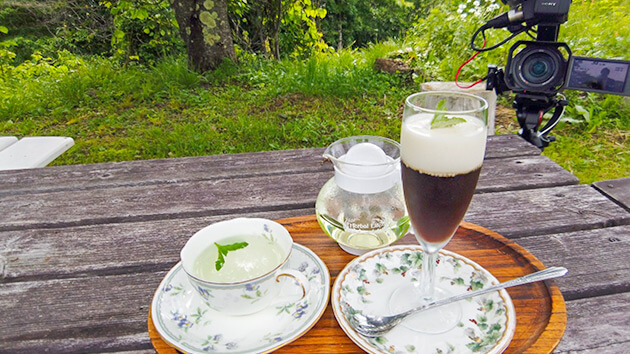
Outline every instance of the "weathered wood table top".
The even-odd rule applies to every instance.
[[[54,167],[0,172],[0,352],[90,352],[153,351],[147,331],[147,316],[153,294],[167,271],[178,262],[180,248],[194,232],[213,222],[239,216],[255,216],[273,219],[314,214],[315,200],[320,188],[332,175],[332,165],[322,163],[323,148],[228,155]],[[539,153],[537,149],[515,136],[494,136],[489,139],[487,157],[477,191],[465,220],[492,230],[518,243],[548,266],[567,266],[570,274],[556,281],[565,298],[568,317],[566,331],[555,352],[623,353],[630,349],[630,212],[594,187],[578,184],[577,178]],[[308,352],[324,352],[325,347],[314,344]],[[345,346],[338,351],[361,352],[358,347]],[[335,326],[334,320],[324,325]]]

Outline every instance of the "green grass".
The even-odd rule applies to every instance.
[[[392,89],[399,86],[398,79],[372,72],[367,61],[357,68],[340,56],[335,58],[312,59],[304,63],[290,62],[273,63],[261,62],[237,67],[229,64],[218,72],[204,76],[188,71],[183,60],[168,59],[154,68],[118,67],[104,60],[96,60],[85,63],[70,73],[39,78],[28,82],[26,89],[17,89],[22,80],[5,82],[5,96],[0,102],[0,130],[6,135],[61,135],[74,137],[76,146],[56,160],[54,164],[71,164],[172,157],[323,146],[341,137],[360,134],[374,134],[396,137],[399,131],[397,110],[406,93]]]
[[[555,134],[558,139],[544,151],[544,155],[559,163],[563,167],[578,177],[581,183],[590,183],[602,180],[621,178],[630,176],[630,132],[616,129],[601,129],[594,133],[589,133],[575,127],[562,126],[555,129]]]
[[[403,99],[415,90],[414,85],[405,84],[397,78],[372,72],[368,56],[354,55],[363,61],[356,67],[337,62],[342,57],[322,59],[329,60],[321,65],[313,60],[305,62],[258,63],[259,66],[226,64],[220,71],[204,76],[188,71],[183,60],[169,59],[153,68],[119,67],[102,60],[88,61],[73,72],[52,78],[29,81],[26,90],[15,90],[1,101],[0,131],[5,135],[60,135],[74,137],[76,145],[52,164],[75,164],[299,148],[324,146],[341,137],[363,134],[381,135],[398,140]],[[622,177],[630,175],[628,131],[616,127],[596,126],[591,133],[587,122],[579,121],[556,128],[557,141],[545,150],[545,154],[579,177],[582,183]],[[31,103],[22,106],[15,103],[21,100]],[[604,110],[598,100],[592,106]]]
[[[7,66],[0,60],[0,134],[21,136],[36,135],[60,135],[73,137],[76,145],[52,164],[76,164],[314,147],[322,147],[341,137],[363,134],[379,135],[398,139],[404,97],[418,90],[419,82],[411,83],[395,76],[375,72],[372,68],[374,60],[400,48],[413,47],[410,60],[427,80],[452,80],[453,71],[470,53],[466,52],[469,36],[477,25],[474,18],[462,22],[455,11],[434,11],[399,43],[380,43],[363,50],[345,50],[331,55],[316,55],[305,61],[286,60],[270,61],[243,54],[239,64],[227,63],[214,72],[202,75],[189,71],[184,58],[166,58],[150,68],[132,64],[121,65],[100,57],[81,58],[62,51],[54,58],[34,58],[17,67]],[[577,176],[582,183],[630,176],[630,99],[617,97],[578,93],[567,93],[571,103],[566,114],[568,121],[552,131],[559,139],[543,153]],[[575,0],[572,6],[572,13],[562,32],[576,54],[608,57],[630,54],[630,25],[608,26],[609,23],[630,24],[620,0],[585,1]],[[484,74],[486,63],[501,63],[505,58],[506,47],[477,60],[463,72],[463,80]],[[615,17],[606,22],[599,20],[603,15]],[[499,32],[491,34],[492,40],[501,36]]]

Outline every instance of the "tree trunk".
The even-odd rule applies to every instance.
[[[341,15],[339,19],[338,30],[338,37],[337,50],[340,51],[343,49],[343,36],[342,32],[343,30],[341,19]]]
[[[280,59],[279,33],[282,16],[282,0],[277,0],[274,7],[276,11],[273,15],[273,40],[274,50],[273,54],[275,59],[278,60]]]
[[[216,69],[225,58],[236,59],[231,30],[228,21],[227,0],[171,0],[171,5],[174,11],[179,27],[180,34],[186,44],[189,64],[195,71],[202,72]]]

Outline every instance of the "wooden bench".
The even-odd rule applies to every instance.
[[[74,140],[69,137],[55,137],[51,136],[35,137],[26,137],[19,140],[15,137],[11,136],[2,136],[0,139],[0,170],[10,170],[43,167],[47,165],[74,145]]]

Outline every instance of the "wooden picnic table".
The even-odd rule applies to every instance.
[[[89,352],[154,351],[147,330],[147,318],[153,294],[167,271],[178,262],[180,248],[193,233],[212,222],[240,216],[251,216],[279,219],[313,214],[316,197],[321,187],[332,175],[332,165],[322,162],[322,148],[83,165],[75,165],[0,172],[0,352]],[[630,212],[594,187],[579,184],[577,178],[517,136],[490,136],[481,179],[465,220],[494,231],[521,245],[547,266],[566,266],[570,273],[556,282],[564,296],[568,318],[564,335],[555,352],[627,353],[630,342]],[[338,328],[329,307],[324,316],[310,332],[281,350],[285,352],[320,352],[361,352]],[[340,269],[329,265],[333,282]],[[327,262],[335,262],[329,257],[321,257]],[[320,242],[333,242],[324,236]]]

